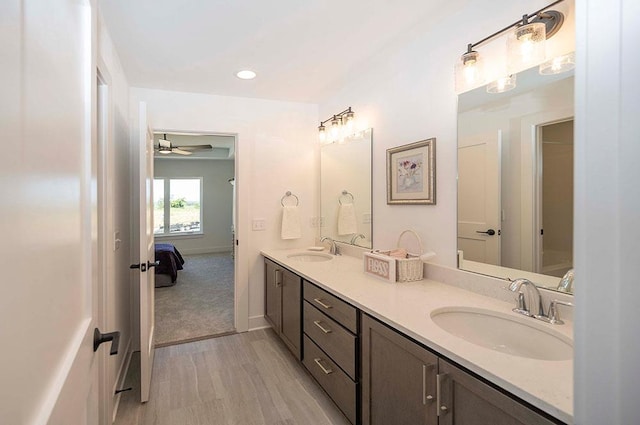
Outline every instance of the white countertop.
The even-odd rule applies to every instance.
[[[455,306],[482,308],[516,316],[511,310],[515,305],[431,280],[406,283],[389,283],[363,273],[363,259],[343,255],[324,262],[305,262],[286,257],[292,253],[304,251],[300,249],[287,250],[262,250],[263,255],[285,266],[299,275],[343,299],[370,315],[390,325],[401,332],[508,391],[543,411],[569,424],[573,424],[573,360],[551,361],[533,359],[506,354],[468,342],[447,332],[434,323],[430,316],[431,311],[442,307]],[[563,325],[553,325],[535,321],[540,324],[573,339],[573,326],[569,321]]]

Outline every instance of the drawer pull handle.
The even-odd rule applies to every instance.
[[[322,300],[318,298],[314,298],[314,301],[326,309],[328,309],[332,308],[332,306],[327,304]]]
[[[321,363],[321,359],[319,358],[315,358],[314,361],[321,369],[326,375],[333,373],[333,371],[334,370],[325,368]]]
[[[326,328],[323,326],[321,321],[314,321],[313,323],[319,328],[326,334],[330,333],[333,331],[330,329]]]

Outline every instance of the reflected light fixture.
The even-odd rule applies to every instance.
[[[507,73],[513,75],[517,72],[544,61],[545,57],[545,41],[557,33],[564,21],[564,15],[560,12],[548,9],[565,0],[558,0],[530,14],[523,15],[521,19],[488,36],[477,42],[468,44],[466,51],[461,57],[455,68],[456,91],[460,93],[471,89],[485,83],[486,78],[483,74],[483,67],[480,54],[475,48],[510,30],[507,42]],[[497,80],[491,83],[491,90],[497,90],[502,87],[510,89],[515,87],[515,79],[508,76]],[[497,93],[502,91],[491,91],[487,88],[488,93]]]
[[[539,65],[539,73],[542,75],[549,75],[558,74],[564,72],[569,71],[575,68],[575,55],[573,52],[568,54],[556,57],[545,62]]]
[[[507,76],[500,78],[488,84],[486,90],[489,93],[502,93],[514,89],[516,86],[516,74],[512,74]]]
[[[339,141],[341,142],[348,138],[352,137],[355,131],[355,114],[350,107],[337,114],[335,114],[323,121],[321,121],[318,127],[318,136],[321,143],[331,143]],[[325,125],[326,123],[330,123],[328,130]]]

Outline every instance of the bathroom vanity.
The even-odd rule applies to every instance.
[[[410,283],[392,284],[363,274],[362,259],[345,255],[320,258],[301,250],[264,250],[267,317],[289,348],[353,424],[545,424],[572,423],[572,324],[550,325],[512,313],[510,303],[431,280]],[[495,319],[514,321],[535,332],[549,332],[569,347],[569,351],[530,352],[506,353],[455,335],[444,329],[441,317],[456,317],[465,313],[489,312],[489,325]],[[295,296],[284,297],[286,285]]]

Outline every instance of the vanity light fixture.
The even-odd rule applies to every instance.
[[[486,78],[483,74],[483,67],[480,53],[475,48],[508,31],[511,31],[507,41],[507,72],[511,74],[543,61],[545,57],[545,41],[556,33],[564,23],[564,15],[560,12],[548,9],[565,0],[558,0],[530,14],[523,15],[521,19],[488,36],[477,42],[468,44],[466,52],[462,55],[455,68],[456,91],[460,93],[485,83]],[[506,77],[490,84],[496,87],[515,88],[515,78],[512,87]],[[490,93],[499,92],[487,89]]]
[[[343,141],[347,138],[351,137],[354,133],[355,126],[354,124],[355,116],[350,106],[349,108],[337,114],[333,115],[329,118],[320,122],[318,129],[319,139],[321,143],[329,142],[332,143],[338,141]],[[326,123],[330,123],[329,131],[325,125]]]

